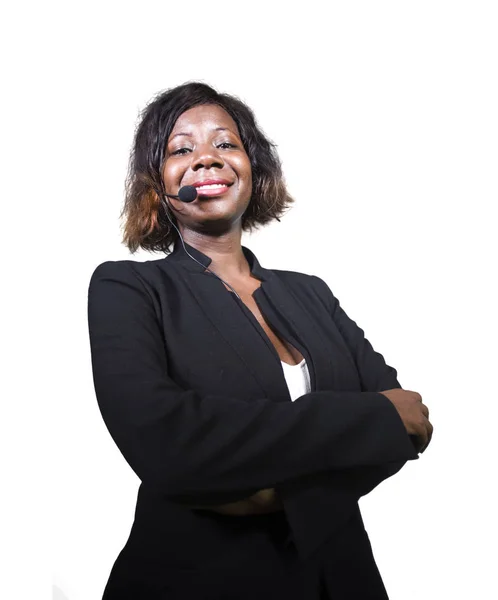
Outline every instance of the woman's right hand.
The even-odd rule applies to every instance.
[[[422,398],[420,394],[413,391],[396,388],[380,392],[384,395],[393,403],[399,414],[409,435],[416,435],[420,442],[419,446],[420,452],[424,452],[431,440],[433,431],[433,427],[429,420],[429,411],[427,406],[422,403]]]

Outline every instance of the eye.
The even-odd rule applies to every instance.
[[[216,147],[225,149],[229,148],[236,148],[236,145],[229,142],[223,142]]]
[[[171,152],[171,155],[183,155],[191,151],[189,148],[184,147]]]

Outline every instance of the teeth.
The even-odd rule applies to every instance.
[[[198,186],[197,189],[213,189],[224,188],[228,186],[225,184],[210,184],[206,185]]]

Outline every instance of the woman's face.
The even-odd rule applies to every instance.
[[[180,225],[199,231],[227,231],[240,221],[249,203],[252,191],[252,175],[250,161],[241,141],[236,123],[224,109],[215,105],[200,105],[186,111],[177,120],[168,140],[163,171],[163,177],[165,188],[168,193],[177,195],[180,187],[191,184],[197,188],[198,196],[192,203],[183,203],[178,200],[168,199]]]

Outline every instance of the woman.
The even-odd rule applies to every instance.
[[[386,364],[319,277],[290,271],[265,269],[241,240],[242,233],[279,218],[290,203],[275,150],[256,125],[253,114],[242,102],[201,83],[188,83],[160,94],[144,109],[135,137],[127,184],[124,241],[133,253],[138,247],[169,254],[156,260],[104,262],[95,269],[89,286],[88,310],[94,384],[103,419],[122,453],[141,480],[133,526],[128,541],[115,562],[103,599],[250,599],[387,598],[358,509],[358,499],[411,460],[431,441],[432,427],[420,394],[400,389],[395,369]],[[179,189],[195,187],[189,202],[178,199]]]

